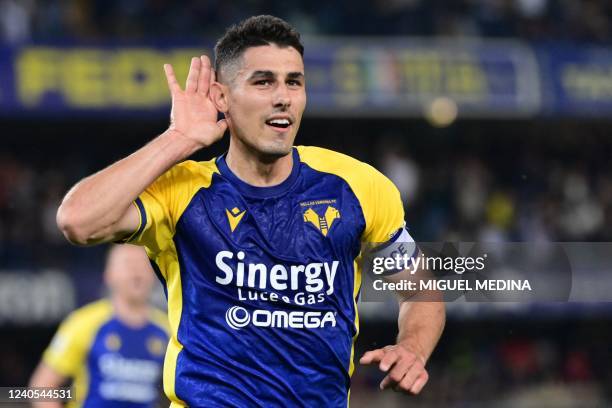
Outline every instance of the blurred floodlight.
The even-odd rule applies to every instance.
[[[441,128],[449,126],[456,120],[458,113],[458,107],[453,99],[446,97],[437,97],[431,101],[429,105],[426,106],[425,111],[425,116],[432,126]]]

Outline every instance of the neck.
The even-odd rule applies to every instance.
[[[149,317],[149,307],[147,302],[131,302],[118,296],[112,296],[112,302],[115,313],[120,320],[127,325],[133,327],[141,327],[145,325]]]
[[[266,187],[278,185],[288,178],[291,173],[293,166],[293,155],[291,152],[284,156],[278,156],[272,157],[258,154],[236,139],[232,139],[226,158],[227,165],[234,174],[243,181],[255,187]]]

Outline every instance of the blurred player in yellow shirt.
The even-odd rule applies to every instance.
[[[110,249],[105,270],[105,282],[111,292],[109,298],[97,301],[75,311],[63,322],[43,356],[30,381],[31,387],[61,387],[69,378],[73,380],[73,401],[68,405],[78,407],[153,407],[161,393],[161,375],[164,356],[168,340],[166,316],[161,312],[151,307],[149,301],[155,278],[144,249],[131,245],[115,245]],[[49,408],[53,406],[48,401],[38,406]],[[61,403],[53,403],[59,407]]]

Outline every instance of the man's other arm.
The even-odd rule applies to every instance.
[[[401,391],[415,395],[419,393],[427,382],[429,377],[425,366],[441,335],[445,324],[445,307],[441,293],[437,291],[423,291],[415,293],[398,292],[399,305],[398,324],[398,334],[396,344],[366,352],[360,360],[360,364],[367,364],[378,363],[380,370],[387,374],[380,384],[381,389],[392,388],[397,391]],[[420,270],[415,274],[406,270],[390,276],[385,279],[394,282],[432,278],[425,271]]]
[[[68,240],[77,245],[89,245],[121,239],[136,231],[141,220],[137,208],[131,203],[155,180],[174,165],[200,149],[209,146],[221,138],[227,127],[225,120],[216,121],[218,112],[209,96],[209,89],[216,79],[207,56],[192,59],[185,90],[181,90],[171,66],[167,64],[164,67],[172,98],[171,124],[168,130],[134,153],[95,174],[80,181],[65,195],[57,214],[57,224]]]

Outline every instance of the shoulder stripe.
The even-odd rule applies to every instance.
[[[130,236],[123,242],[128,243],[132,241],[141,234],[145,227],[147,223],[147,216],[141,199],[138,197],[133,203],[137,208],[139,212],[140,217],[140,221],[138,229]]]
[[[196,193],[202,188],[207,188],[212,184],[213,173],[219,173],[214,159],[206,162],[185,161],[174,166],[145,189],[136,201],[141,218],[140,231],[130,238],[130,242],[146,246],[150,254],[158,254],[170,248],[172,239],[176,231],[176,225]],[[162,267],[162,274],[166,277],[165,272]]]

